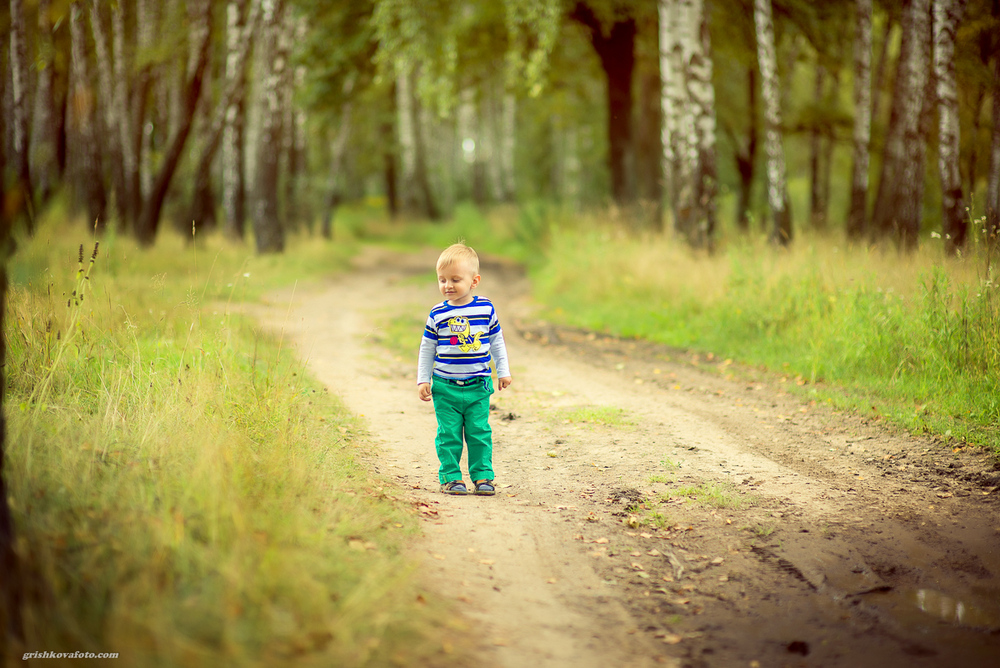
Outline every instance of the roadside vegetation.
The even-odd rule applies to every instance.
[[[283,257],[261,257],[216,237],[192,241],[176,234],[162,236],[155,250],[142,250],[132,241],[104,234],[98,246],[82,225],[67,226],[50,219],[32,240],[22,240],[13,264],[7,327],[7,478],[23,568],[25,649],[60,648],[119,653],[125,664],[147,666],[378,665],[419,663],[441,649],[446,629],[432,625],[447,616],[426,613],[438,604],[414,587],[412,562],[403,554],[404,541],[418,529],[414,516],[360,456],[371,448],[360,425],[333,396],[311,379],[279,333],[264,331],[237,307],[270,289],[343,269],[351,245],[296,239]]]

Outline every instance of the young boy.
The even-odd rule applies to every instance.
[[[480,282],[478,254],[465,244],[455,244],[442,251],[437,263],[438,286],[445,300],[432,309],[426,323],[419,351],[417,380],[419,399],[433,402],[438,425],[435,443],[440,464],[439,477],[442,492],[457,495],[467,494],[460,467],[464,436],[468,452],[468,467],[474,495],[491,495],[495,493],[492,459],[492,432],[489,423],[489,399],[493,391],[490,363],[495,362],[499,390],[505,389],[512,381],[502,331],[492,303],[486,298],[471,295]]]

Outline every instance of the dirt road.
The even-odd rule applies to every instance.
[[[289,335],[315,375],[366,420],[381,449],[373,458],[378,470],[395,479],[424,518],[425,534],[414,547],[424,560],[427,586],[455,603],[482,642],[471,662],[515,668],[526,666],[1000,666],[1000,474],[991,461],[965,449],[899,434],[784,392],[793,379],[755,378],[724,360],[698,358],[646,344],[553,327],[540,320],[518,268],[492,261],[484,262],[480,292],[496,303],[512,360],[514,384],[494,398],[493,418],[498,495],[491,497],[450,497],[437,492],[433,407],[416,399],[415,353],[421,331],[415,328],[412,359],[399,357],[376,343],[387,322],[404,314],[420,320],[440,297],[428,276],[437,253],[399,254],[370,250],[358,258],[355,272],[307,290],[273,295],[267,321]]]

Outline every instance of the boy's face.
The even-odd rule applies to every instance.
[[[441,293],[451,305],[458,306],[466,304],[472,300],[472,290],[479,284],[480,276],[474,273],[468,262],[457,262],[441,267],[438,271],[438,282]]]

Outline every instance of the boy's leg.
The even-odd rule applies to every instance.
[[[472,483],[479,480],[494,480],[494,473],[492,463],[492,431],[489,421],[489,407],[490,397],[493,392],[492,379],[486,379],[484,383],[476,388],[477,395],[474,400],[471,396],[465,412],[465,439],[468,450],[469,471]]]
[[[463,446],[463,418],[460,401],[455,388],[448,384],[442,382],[433,384],[432,393],[438,428],[435,440],[436,451],[439,461],[439,480],[441,484],[462,479],[460,462]]]

